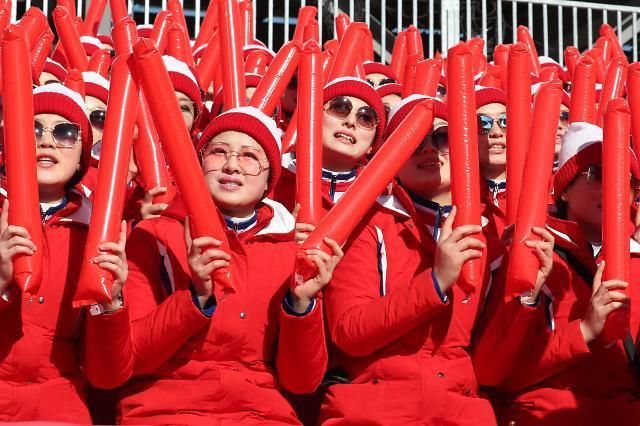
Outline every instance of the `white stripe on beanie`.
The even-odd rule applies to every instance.
[[[195,77],[192,72],[189,68],[187,64],[171,56],[167,55],[163,55],[162,58],[166,68],[168,72],[173,72],[181,74],[185,76],[191,80],[197,87],[199,87]]]
[[[569,125],[563,139],[562,146],[558,156],[558,169],[562,168],[569,160],[577,155],[582,150],[595,143],[601,143],[603,140],[603,131],[600,127],[590,123],[584,122],[574,122]]]

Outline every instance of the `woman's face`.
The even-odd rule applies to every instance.
[[[368,82],[375,88],[379,87],[383,84],[391,83],[395,82],[395,80],[390,78],[383,74],[379,73],[371,73],[366,76]]]
[[[43,85],[56,82],[60,82],[60,80],[54,75],[48,72],[43,71],[40,75],[39,80],[39,85]]]
[[[565,191],[562,195],[562,199],[567,203],[567,218],[577,223],[582,227],[597,230],[602,229],[602,170],[600,165],[590,167],[584,172],[578,175]],[[633,199],[633,190],[630,183],[629,192],[629,206]]]
[[[175,91],[176,97],[178,101],[185,123],[188,129],[191,130],[195,119],[195,105],[193,101],[187,96],[184,93]]]
[[[558,126],[556,136],[555,153],[556,159],[558,155],[562,146],[562,139],[568,128],[569,120],[569,110],[566,106],[562,104],[561,109],[560,116],[558,120]]]
[[[362,162],[366,155],[371,152],[371,147],[376,134],[376,126],[369,128],[371,120],[378,120],[377,113],[367,104],[357,97],[335,97],[324,105],[322,129],[323,145],[323,166],[334,171],[350,171]]]
[[[480,120],[484,120],[488,123],[493,120],[491,128],[483,132],[479,124],[478,128],[479,159],[481,168],[486,178],[491,178],[502,173],[506,170],[506,128],[503,129],[500,125],[502,116],[506,116],[506,106],[498,103],[492,103],[483,106],[477,109],[478,121],[480,125]]]
[[[62,116],[54,114],[36,114],[35,119],[35,127],[42,132],[36,131],[36,146],[37,178],[42,201],[52,201],[60,199],[64,195],[65,187],[80,168],[80,164],[82,149],[81,135],[77,131],[79,127]]]
[[[104,128],[104,120],[106,117],[106,111],[107,105],[101,100],[95,97],[91,96],[85,96],[85,103],[90,114],[90,119],[92,127],[93,141],[93,145],[94,145],[102,140]]]
[[[211,194],[216,204],[224,214],[237,217],[246,217],[254,211],[256,205],[264,196],[267,188],[269,175],[269,164],[264,150],[256,140],[246,134],[234,131],[226,131],[215,136],[200,152],[203,172]]]
[[[448,138],[448,125],[446,121],[435,118],[433,129],[414,153],[401,169],[398,176],[403,186],[411,192],[427,199],[431,199],[434,195],[450,191],[450,168]]]
[[[400,102],[402,98],[399,95],[395,94],[390,94],[383,97],[382,96],[382,101],[384,106],[387,113],[387,118],[390,111],[396,104]]]

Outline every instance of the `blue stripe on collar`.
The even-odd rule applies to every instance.
[[[410,196],[413,202],[421,206],[432,210],[438,212],[436,211],[442,210],[443,213],[450,213],[452,209],[452,205],[441,205],[434,201],[423,198],[415,194],[411,193],[410,192]]]
[[[356,175],[356,169],[351,170],[353,171],[342,173],[336,173],[323,169],[322,171],[322,175],[323,179],[341,181],[347,181],[355,177]]]
[[[254,213],[250,218],[243,221],[239,221],[237,222],[229,218],[225,217],[225,222],[229,230],[233,230],[239,232],[243,231],[254,225],[257,221],[257,213]]]

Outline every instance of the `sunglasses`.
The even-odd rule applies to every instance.
[[[39,144],[45,132],[50,132],[56,145],[61,148],[74,148],[81,136],[81,131],[78,125],[73,123],[67,122],[59,123],[52,127],[45,126],[40,122],[36,120],[34,123],[34,129],[36,141]]]
[[[503,113],[496,119],[486,115],[482,114],[478,114],[478,130],[481,135],[487,135],[491,130],[495,122],[503,132],[507,127],[507,120],[506,113]]]
[[[242,174],[252,176],[257,176],[270,167],[265,167],[262,162],[267,160],[263,152],[254,148],[245,147],[238,151],[232,151],[227,143],[212,143],[210,142],[201,149],[200,155],[203,161],[206,159],[209,163],[210,169],[215,171],[222,170],[228,163],[231,157],[235,156],[238,165]]]
[[[434,130],[430,133],[425,138],[420,144],[414,152],[414,155],[418,154],[423,152],[427,146],[427,142],[430,138],[431,143],[429,144],[440,154],[444,155],[448,155],[449,153],[448,130],[448,126],[443,126]]]
[[[340,96],[332,99],[329,103],[328,108],[324,111],[333,117],[342,120],[346,118],[350,115],[353,108],[353,105],[350,99],[344,96]],[[372,130],[376,128],[378,124],[378,117],[376,112],[371,106],[361,106],[356,112],[356,124],[361,128],[367,130]]]
[[[567,124],[569,120],[569,111],[561,111],[559,117],[559,121],[564,124]]]
[[[90,116],[89,117],[91,125],[93,128],[101,132],[105,129],[104,128],[106,117],[106,111],[101,109],[97,109],[90,112]]]

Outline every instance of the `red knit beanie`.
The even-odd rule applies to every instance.
[[[327,103],[334,98],[340,96],[348,96],[360,99],[374,109],[378,117],[378,125],[376,129],[376,134],[372,144],[372,152],[375,152],[381,146],[385,127],[386,115],[383,103],[379,94],[372,86],[365,81],[361,79],[353,77],[340,77],[329,82],[323,89],[323,103]]]
[[[58,78],[61,83],[65,81],[67,72],[63,65],[53,60],[54,59],[47,58],[44,65],[43,71],[51,74]]]
[[[398,80],[396,76],[390,66],[382,63],[376,62],[368,61],[363,63],[364,70],[367,75],[377,73],[384,75],[388,78],[390,78],[397,81]]]
[[[603,131],[600,127],[590,123],[582,122],[575,122],[570,124],[563,139],[562,147],[558,156],[558,169],[553,181],[553,194],[554,200],[558,200],[569,185],[579,174],[585,171],[588,167],[602,164],[602,151]],[[637,159],[633,151],[630,146],[630,170],[632,175],[636,178],[640,178],[640,167]]]
[[[269,163],[270,171],[266,194],[276,185],[281,173],[281,132],[278,128],[274,120],[267,116],[258,109],[250,106],[246,106],[232,109],[221,114],[211,121],[202,134],[196,148],[198,152],[213,138],[220,133],[227,131],[235,131],[246,134],[256,140],[265,151]]]
[[[96,51],[102,49],[102,42],[98,38],[91,36],[84,35],[79,38],[87,56],[90,57]]]
[[[376,90],[381,99],[386,96],[392,94],[397,95],[401,97],[402,91],[402,85],[398,83],[388,83],[377,87]]]
[[[385,140],[391,135],[414,107],[427,99],[432,99],[434,106],[434,118],[439,118],[448,121],[447,111],[447,107],[445,103],[438,99],[429,97],[421,94],[413,94],[403,99],[393,107],[389,114],[387,127],[385,133]]]
[[[189,67],[186,63],[182,62],[171,56],[165,55],[162,58],[173,86],[174,90],[185,94],[188,98],[194,102],[195,108],[195,120],[203,108],[202,95],[193,71]]]
[[[91,96],[96,98],[107,104],[108,97],[109,91],[109,81],[101,75],[97,73],[92,71],[82,72],[83,79],[85,83],[85,96]]]
[[[493,87],[475,86],[476,102],[476,109],[492,103],[497,103],[501,104],[506,105],[507,99],[506,94],[503,90]]]
[[[56,114],[61,116],[73,123],[80,125],[82,149],[80,164],[81,168],[78,180],[84,175],[90,166],[91,150],[93,141],[92,128],[89,119],[89,114],[86,108],[84,101],[80,95],[74,91],[58,83],[52,83],[35,88],[33,92],[34,115],[41,114]]]
[[[142,24],[136,26],[137,33],[140,38],[151,38],[151,37],[153,30],[153,25],[149,24]]]

